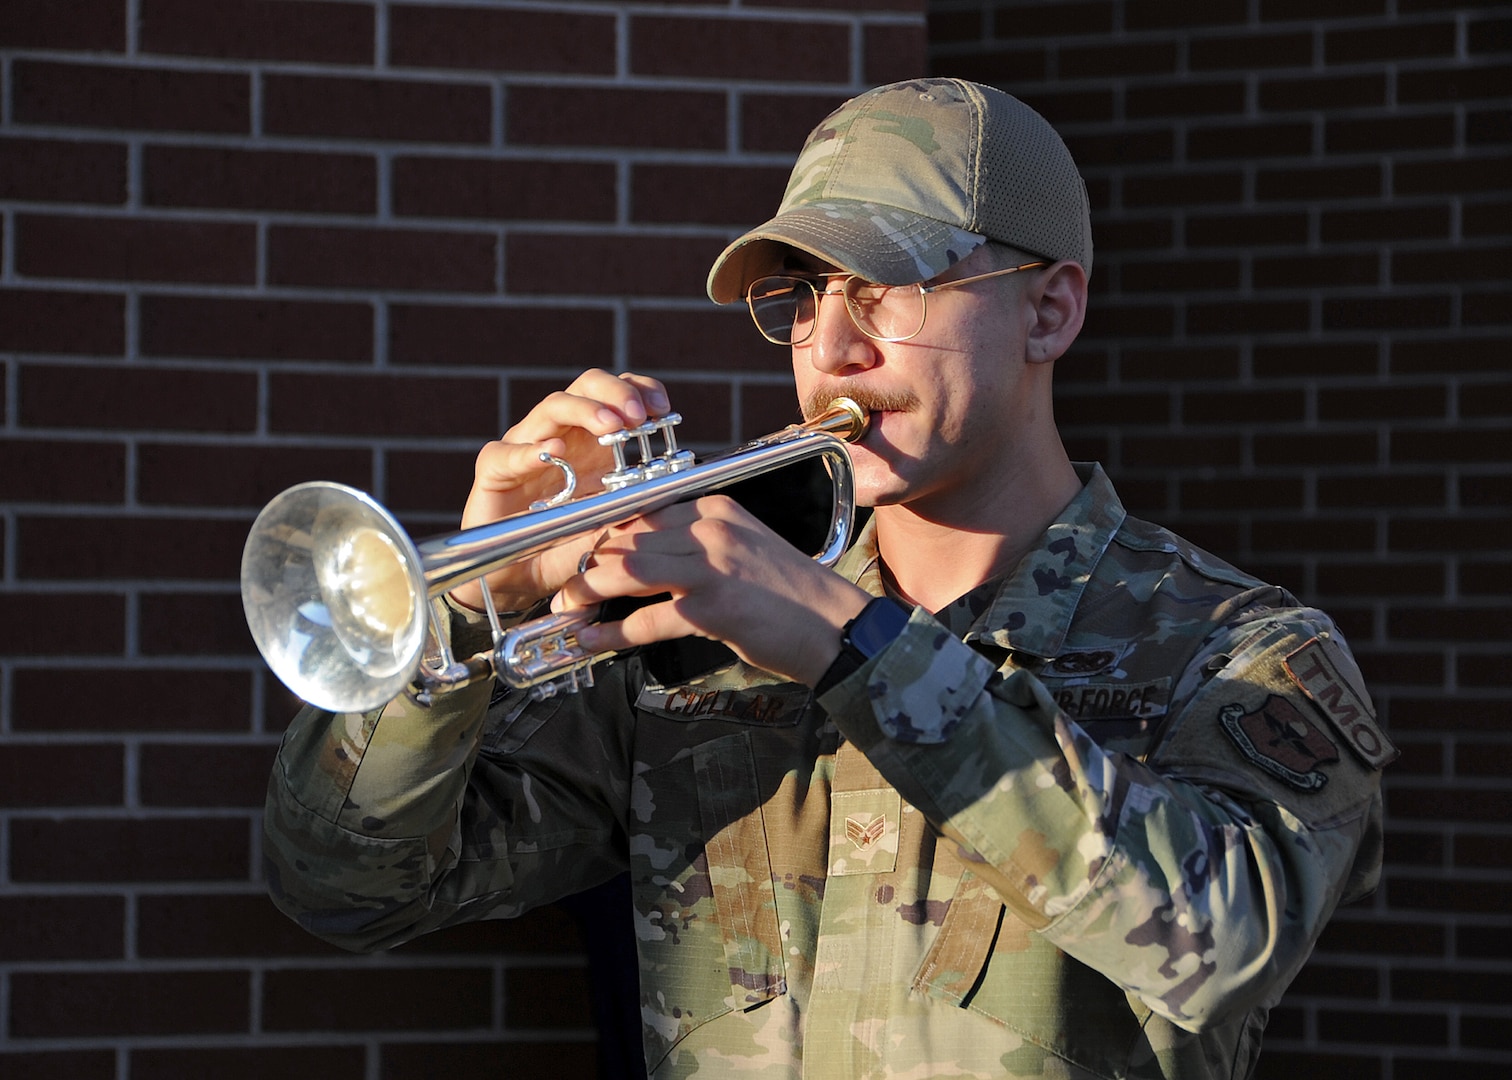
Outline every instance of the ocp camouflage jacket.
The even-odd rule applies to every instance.
[[[315,934],[352,949],[384,948],[449,923],[514,915],[629,869],[633,886],[646,1058],[653,1077],[895,1077],[1242,1078],[1251,1072],[1267,1014],[1301,966],[1336,905],[1373,889],[1380,861],[1379,769],[1394,757],[1344,642],[1328,616],[1125,513],[1100,468],[1082,467],[1086,488],[1013,573],[933,615],[917,609],[901,637],[823,697],[736,663],[685,681],[661,681],[644,655],[603,666],[593,691],[531,705],[523,694],[462,690],[425,711],[400,698],[379,716],[301,711],[288,732],[271,782],[266,819],[269,878],[276,903]],[[883,591],[871,531],[865,532],[838,569],[874,594]],[[469,640],[478,627],[459,618],[452,634]]]

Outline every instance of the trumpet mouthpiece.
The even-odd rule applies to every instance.
[[[851,398],[842,396],[832,400],[827,408],[805,426],[813,430],[820,430],[834,435],[849,443],[859,441],[869,429],[870,414]]]

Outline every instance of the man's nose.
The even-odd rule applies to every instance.
[[[794,348],[807,350],[809,363],[818,371],[831,375],[846,375],[869,369],[879,358],[877,343],[862,332],[852,318],[841,290],[837,288],[820,295],[813,333],[807,341]]]

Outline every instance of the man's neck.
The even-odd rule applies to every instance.
[[[953,500],[954,506],[940,507],[935,499],[876,508],[875,514],[878,551],[890,582],[905,599],[934,613],[975,587],[1013,569],[1081,489],[1081,481],[1063,453],[1050,462],[1015,474],[1004,473],[1004,481],[996,490],[975,501]]]

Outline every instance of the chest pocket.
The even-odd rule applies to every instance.
[[[786,992],[772,874],[755,765],[747,732],[738,732],[698,745],[689,753],[636,775],[628,830],[637,945],[642,973],[642,1020],[647,1062],[652,1069],[693,1029],[724,1013],[751,1008]]]
[[[991,889],[968,869],[963,873],[938,936],[915,977],[912,989],[987,1017],[1022,1036],[1027,1043],[1003,1059],[1011,1075],[1061,1075],[1065,1061],[1078,1068],[1072,1075],[1117,1080],[1141,1075],[1133,1063],[1144,1041],[1144,1027],[1152,1016],[1149,1009],[1100,974],[1080,964],[1015,918]]]

